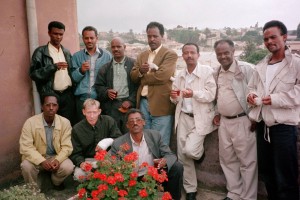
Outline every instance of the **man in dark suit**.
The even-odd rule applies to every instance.
[[[183,184],[182,175],[183,177],[183,168],[182,164],[178,162],[176,156],[162,140],[160,135],[157,131],[151,130],[143,130],[145,123],[144,115],[137,109],[130,109],[126,115],[126,123],[129,133],[126,134],[114,140],[112,145],[111,150],[112,155],[116,155],[119,150],[121,145],[126,143],[129,144],[130,148],[126,153],[130,153],[134,151],[138,153],[139,157],[137,161],[138,166],[145,162],[146,162],[150,165],[154,165],[154,159],[159,159],[158,168],[167,168],[168,180],[166,190],[169,191],[173,199],[180,200],[181,196],[181,191]],[[142,168],[138,172],[139,176],[143,176],[146,172]]]
[[[114,118],[119,128],[124,135],[127,131],[125,118],[125,114],[129,108],[134,108],[136,105],[136,94],[138,85],[132,82],[130,77],[130,73],[135,61],[134,59],[129,57],[125,56],[125,52],[126,46],[123,40],[119,37],[114,37],[111,42],[111,47],[113,58],[109,62],[102,66],[97,75],[94,86],[96,90],[98,98],[101,104],[101,108],[104,114],[110,116]]]
[[[147,25],[146,31],[148,40],[149,48],[138,55],[137,60],[131,72],[131,77],[134,82],[140,84],[137,93],[137,106],[145,116],[145,128],[159,131],[162,136],[162,139],[165,144],[169,145],[172,128],[173,125],[175,105],[171,103],[169,96],[171,91],[172,83],[171,78],[174,74],[176,69],[176,63],[178,56],[174,51],[163,46],[162,42],[164,34],[164,29],[163,25],[157,22],[152,22]]]

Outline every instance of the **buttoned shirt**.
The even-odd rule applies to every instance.
[[[91,92],[91,88],[93,87],[95,80],[95,69],[96,61],[98,58],[100,54],[99,48],[96,48],[96,50],[94,54],[92,55],[90,55],[88,51],[85,49],[84,48],[85,53],[89,55],[89,59],[88,61],[90,65],[89,75],[90,77],[89,82],[90,80],[89,87],[89,93]]]
[[[118,92],[117,99],[126,98],[129,96],[129,91],[127,79],[127,73],[125,69],[125,57],[124,57],[121,62],[117,62],[113,59],[112,65],[113,67],[113,89],[117,91]]]
[[[155,58],[160,49],[161,49],[162,45],[159,46],[161,47],[159,47],[153,51],[152,52],[150,48],[149,50],[148,63],[149,64],[153,63],[153,61]],[[148,94],[148,85],[144,85],[142,90],[141,92],[141,96],[147,96]],[[150,70],[146,73],[149,73],[151,69],[148,69]]]
[[[146,162],[151,166],[153,166],[153,156],[149,149],[144,137],[144,134],[141,141],[139,144],[135,142],[131,136],[130,134],[130,138],[132,142],[133,151],[137,152],[138,154],[138,159],[136,162],[136,166],[135,170],[138,172],[138,176],[141,176],[146,174],[147,173],[147,169],[145,168],[139,168],[142,163]]]
[[[65,75],[59,77],[65,77],[66,79],[62,81],[55,78],[54,79],[53,89],[56,90],[63,90],[68,87],[73,85],[70,77],[68,73],[68,70],[64,69],[62,69],[55,72],[55,77],[58,73],[62,73]],[[52,57],[53,61],[54,64],[60,62],[66,62],[64,54],[61,48],[58,49],[55,47],[49,42],[48,44],[48,48],[50,56]]]
[[[43,122],[45,130],[47,146],[46,154],[49,156],[56,155],[56,152],[53,145],[53,131],[55,126],[55,122],[53,121],[52,125],[50,127],[47,123],[44,118],[43,116]]]
[[[232,83],[237,66],[237,63],[234,61],[231,65],[227,71],[226,71],[221,67],[217,81],[218,89],[218,98],[217,96],[218,102],[218,111],[221,115],[228,116],[234,116],[244,112],[242,107],[239,102],[236,96],[232,87]]]
[[[193,88],[191,88],[191,84],[194,80],[196,77],[195,73],[194,73],[198,67],[198,63],[197,65],[193,71],[192,73],[189,73],[186,67],[185,84],[185,89],[189,89],[193,90]],[[192,98],[184,98],[183,101],[182,107],[181,111],[182,111],[186,113],[193,113],[193,109]]]

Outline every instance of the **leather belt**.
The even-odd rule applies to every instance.
[[[240,114],[233,116],[223,116],[228,119],[233,119],[238,118],[244,116],[246,116],[246,113],[240,113]]]
[[[189,116],[190,117],[194,118],[194,114],[192,113],[188,113],[182,112],[185,114]]]

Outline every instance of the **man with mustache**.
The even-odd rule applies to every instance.
[[[110,53],[106,50],[101,48],[97,48],[98,34],[97,29],[91,26],[86,26],[82,31],[82,38],[85,45],[85,49],[79,51],[73,55],[72,60],[73,65],[71,69],[73,78],[76,85],[75,93],[76,101],[76,108],[77,122],[85,118],[82,113],[82,106],[84,101],[88,98],[96,99],[97,95],[94,87],[93,87],[95,80],[97,74],[100,68],[106,63],[110,61],[112,57]]]
[[[183,186],[186,193],[186,200],[196,200],[197,188],[197,179],[195,165],[195,160],[201,161],[204,157],[204,140],[206,135],[213,131],[213,126],[212,122],[214,115],[214,107],[213,103],[216,93],[216,84],[213,75],[213,70],[208,66],[198,64],[198,59],[200,56],[198,44],[188,43],[182,47],[182,56],[188,66],[177,75],[173,83],[173,89],[170,94],[171,101],[176,104],[175,119],[175,128],[177,132],[177,153],[179,161],[183,164],[184,169],[183,180]]]
[[[130,73],[134,64],[135,59],[125,56],[125,52],[126,46],[122,38],[118,37],[114,37],[111,42],[111,47],[113,58],[100,69],[95,81],[95,88],[98,96],[98,100],[101,102],[101,106],[103,113],[110,116],[115,119],[119,128],[124,135],[127,131],[125,119],[125,114],[129,108],[132,108],[136,106],[136,98],[137,84],[133,83],[130,77]]]
[[[134,82],[140,84],[137,93],[137,106],[145,116],[145,129],[151,129],[159,131],[162,136],[162,139],[165,144],[169,145],[173,122],[174,106],[169,99],[169,95],[171,90],[172,82],[170,78],[174,75],[176,67],[177,55],[174,51],[163,46],[162,42],[164,34],[164,29],[163,25],[157,22],[152,22],[147,25],[146,31],[148,40],[149,49],[143,52],[139,55],[131,72],[131,77]]]
[[[249,94],[247,97],[248,102],[254,108],[249,112],[249,117],[258,122],[257,127],[257,142],[258,164],[258,170],[265,184],[267,191],[269,200],[299,200],[298,170],[297,151],[297,126],[300,121],[300,57],[296,54],[292,54],[286,45],[287,35],[287,28],[282,22],[275,20],[266,23],[263,28],[263,34],[264,44],[271,54],[267,56],[257,64],[255,71],[248,85],[249,89]]]

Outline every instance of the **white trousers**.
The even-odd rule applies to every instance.
[[[257,172],[257,157],[256,136],[255,132],[251,132],[250,129],[251,123],[247,116],[232,119],[228,119],[225,117],[221,117],[220,126],[218,131],[219,139],[219,153],[220,163],[226,179],[227,183],[228,197],[234,200],[256,200],[257,198],[258,170]]]
[[[201,135],[198,133],[196,131],[194,120],[195,119],[181,112],[178,123],[177,130],[177,152],[179,161],[183,164],[184,169],[183,178],[183,185],[186,193],[197,192],[197,178],[195,166],[194,159],[200,159],[204,152],[204,148],[203,143],[204,143],[205,135]]]

